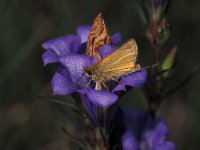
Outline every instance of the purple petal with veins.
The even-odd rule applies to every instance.
[[[112,93],[107,92],[109,91],[95,90],[92,89],[88,91],[87,94],[88,97],[90,101],[98,106],[103,108],[106,109],[117,101],[118,98],[117,95],[116,95]]]
[[[114,45],[118,46],[122,44],[122,38],[120,33],[115,33],[114,36],[113,34],[111,38],[114,44]]]
[[[80,38],[78,36],[72,35],[67,35],[69,36],[65,36],[49,40],[43,43],[42,42],[42,47],[47,50],[52,50],[59,56],[63,56],[70,53],[75,53],[75,52],[80,44]]]
[[[105,45],[101,48],[99,48],[99,53],[102,59],[103,58],[107,56],[112,53],[112,52],[116,50],[116,47],[115,46],[106,44],[107,45]]]
[[[89,25],[81,25],[83,26],[79,26],[76,31],[78,36],[80,37],[81,41],[81,43],[87,42],[88,38],[91,28],[91,26]]]
[[[46,65],[50,63],[53,63],[58,62],[58,55],[52,50],[46,50],[42,55],[42,60],[44,65]]]
[[[76,87],[77,86],[75,86],[70,78],[70,76],[67,78],[61,75],[60,73],[56,72],[52,80],[52,84],[53,94],[56,95],[68,95],[73,93],[74,91],[75,93]]]
[[[138,144],[136,140],[131,131],[126,131],[123,135],[121,139],[122,146],[123,150],[140,150],[138,148]]]
[[[70,54],[60,58],[59,60],[61,64],[67,68],[68,68],[70,74],[74,83],[76,83],[82,78],[83,68],[84,66],[88,66],[89,61],[89,57],[86,55],[72,54]]]
[[[142,70],[133,73],[129,75],[125,76],[121,79],[119,83],[113,90],[113,92],[120,91],[126,91],[126,87],[125,87],[126,85],[137,88],[138,87],[142,86],[146,80],[147,78],[147,72],[145,68],[140,69]]]

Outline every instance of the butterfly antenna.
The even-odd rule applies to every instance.
[[[118,83],[120,82],[116,79],[112,77],[111,79],[114,81],[116,81]]]
[[[154,64],[150,66],[147,66],[145,67],[146,69],[151,68],[153,68],[158,66],[158,64]]]
[[[143,59],[137,59],[137,62],[143,62]]]

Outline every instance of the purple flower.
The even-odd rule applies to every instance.
[[[123,150],[174,150],[175,148],[174,143],[170,141],[165,141],[166,138],[169,134],[168,127],[164,119],[160,118],[155,119],[155,120],[151,117],[149,113],[131,109],[123,109],[124,117],[124,121],[126,130],[123,135],[121,139]]]
[[[45,50],[46,50],[42,56],[43,61],[45,65],[49,63],[58,63],[58,69],[55,74],[52,80],[52,87],[54,95],[64,95],[75,94],[73,93],[79,94],[85,107],[87,111],[95,121],[97,117],[97,107],[101,108],[106,109],[112,105],[118,100],[118,96],[114,93],[117,91],[126,90],[126,85],[133,87],[138,87],[142,85],[145,81],[147,77],[146,71],[144,68],[140,71],[123,77],[120,81],[115,88],[112,88],[112,92],[101,90],[94,90],[94,83],[89,84],[86,89],[86,86],[89,81],[87,77],[83,76],[83,67],[92,65],[98,60],[94,58],[90,58],[85,54],[86,50],[86,44],[91,26],[80,26],[77,30],[77,35],[69,35],[44,42],[42,45]],[[103,58],[107,56],[115,50],[117,46],[121,43],[121,37],[119,33],[112,35],[112,40],[115,45],[105,45],[99,49],[100,56]]]
[[[46,65],[50,63],[52,63],[59,62],[59,58],[63,56],[65,56],[69,54],[74,54],[78,52],[80,45],[86,42],[89,35],[90,29],[91,31],[91,26],[87,25],[83,25],[83,26],[78,27],[76,33],[77,31],[77,35],[68,35],[64,36],[49,40],[43,43],[42,42],[42,47],[46,50],[43,54],[42,56],[43,64]]]

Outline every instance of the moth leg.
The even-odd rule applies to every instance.
[[[98,81],[97,81],[95,86],[95,90],[101,90],[101,83]]]
[[[107,90],[108,92],[109,90],[105,83],[103,82],[101,82],[103,85]]]
[[[86,86],[83,88],[87,88],[91,82],[93,80],[91,79],[90,79]]]
[[[109,90],[110,89],[106,86],[105,82],[107,81],[106,78],[102,77],[99,78],[99,83],[103,85],[107,90],[108,92]]]

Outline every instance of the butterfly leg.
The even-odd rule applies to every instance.
[[[103,82],[101,82],[103,85],[107,90],[108,92],[109,90],[105,83]]]
[[[91,82],[93,80],[91,79],[90,79],[86,86],[83,88],[87,88]]]

